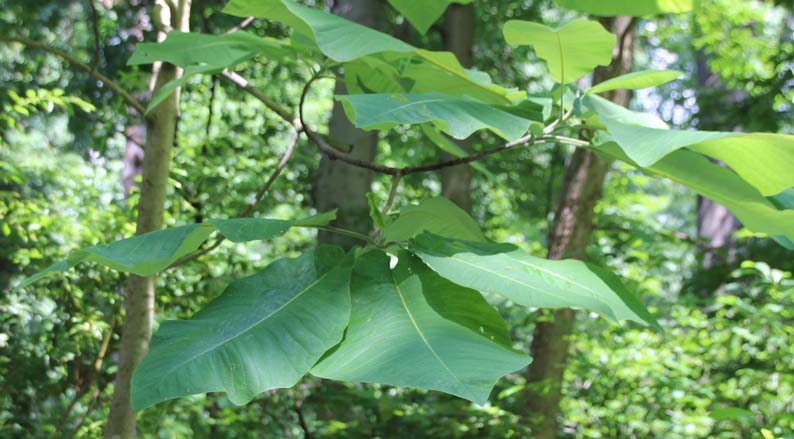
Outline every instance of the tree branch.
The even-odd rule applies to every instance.
[[[94,58],[91,65],[91,70],[94,71],[98,67],[100,60],[100,37],[97,11],[93,0],[88,0],[91,12],[91,18],[94,40]]]
[[[31,48],[37,48],[64,59],[76,68],[86,73],[93,78],[99,81],[111,91],[136,110],[142,117],[145,113],[145,106],[137,100],[129,93],[109,78],[88,65],[82,62],[74,56],[66,52],[43,43],[22,37],[14,36],[0,36],[0,42],[13,43],[18,43]]]

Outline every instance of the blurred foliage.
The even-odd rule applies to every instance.
[[[753,235],[740,234],[741,259],[713,272],[699,272],[696,262],[695,197],[685,189],[621,166],[614,169],[598,208],[596,236],[589,251],[591,258],[620,272],[661,319],[663,335],[583,315],[575,331],[573,356],[565,376],[561,438],[742,438],[794,437],[794,260],[784,251]],[[141,121],[91,79],[41,51],[0,44],[0,290],[0,438],[100,437],[110,398],[120,326],[123,276],[92,266],[11,295],[9,286],[74,249],[127,236],[134,232],[136,191],[125,199],[121,179],[125,129]],[[168,402],[144,411],[138,419],[142,438],[304,438],[303,423],[315,438],[530,438],[520,419],[523,377],[517,373],[502,380],[484,408],[440,393],[307,379],[293,389],[269,392],[243,408],[231,405],[223,395],[207,395]],[[704,0],[698,13],[641,20],[638,65],[681,69],[691,78],[639,96],[636,103],[681,126],[695,125],[710,105],[731,123],[749,130],[792,131],[792,3],[782,1]],[[166,222],[171,225],[235,215],[249,203],[286,146],[290,129],[256,101],[220,80],[197,76],[184,91]],[[494,240],[515,242],[536,255],[544,255],[547,224],[569,150],[545,146],[489,158],[483,162],[495,177],[474,172],[474,214]],[[275,242],[244,245],[227,243],[201,260],[159,276],[157,319],[187,317],[222,291],[226,284],[265,266],[278,255],[295,255],[315,240],[310,231],[293,231]],[[494,80],[534,91],[545,88],[543,69],[526,49],[508,50],[501,38],[501,23],[514,17],[556,24],[574,16],[545,1],[479,1],[475,57]],[[89,8],[86,1],[6,0],[0,14],[0,33],[17,33],[67,49],[89,64],[95,55]],[[152,38],[145,1],[96,2],[101,45],[99,68],[130,90],[146,90],[147,71],[124,67],[136,41]],[[312,211],[311,186],[320,156],[303,140],[296,155],[257,213],[285,219]],[[256,60],[240,67],[258,89],[293,109],[307,68]],[[379,161],[395,165],[432,161],[438,154],[417,130],[398,128],[381,137]],[[511,328],[517,348],[528,349],[536,315],[493,298]],[[194,1],[193,28],[219,33],[237,22],[219,13],[221,1]],[[436,175],[412,175],[404,178],[395,203],[400,206],[440,191]],[[310,122],[323,127],[331,105],[331,82],[319,83],[307,109]],[[697,82],[697,56],[707,52],[709,68],[721,78],[720,92],[707,94]],[[719,276],[722,286],[708,298],[688,292],[696,276]],[[248,29],[260,35],[285,36],[283,27],[258,21]],[[428,47],[441,46],[440,28],[409,37]],[[748,96],[734,107],[717,106],[725,90],[741,90]],[[377,177],[373,189],[385,200],[390,179]],[[400,17],[391,14],[392,32],[406,31]],[[488,147],[493,138],[475,137],[475,148]],[[110,337],[106,356],[100,355],[104,338]]]

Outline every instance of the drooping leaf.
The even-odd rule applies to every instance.
[[[645,308],[638,298],[626,290],[617,277],[605,270],[577,260],[549,260],[528,255],[511,245],[467,241],[442,237],[431,233],[424,233],[413,238],[410,244],[410,250],[419,256],[425,263],[442,276],[462,286],[502,295],[520,305],[551,308],[572,307],[595,311],[616,321],[631,320],[658,328],[658,324]]]
[[[338,247],[322,246],[293,259],[279,259],[257,274],[234,282],[217,298],[189,320],[164,322],[154,336],[150,351],[135,370],[132,381],[132,402],[136,411],[173,398],[202,393],[224,391],[232,402],[239,405],[247,403],[257,395],[270,389],[291,387],[299,381],[326,351],[341,340],[350,316],[350,300],[349,285],[352,257],[346,257]]]
[[[693,9],[693,0],[555,0],[555,2],[564,7],[582,12],[599,16],[644,16],[665,13],[679,13],[688,12]]]
[[[462,209],[453,202],[443,197],[436,197],[423,200],[417,205],[408,206],[402,209],[397,219],[382,231],[386,240],[396,242],[405,241],[423,232],[428,231],[443,236],[474,241],[484,241],[485,239],[477,223]]]
[[[211,65],[200,65],[196,66],[190,66],[185,69],[181,77],[165,84],[156,91],[153,95],[147,106],[146,111],[147,114],[179,88],[185,85],[193,76],[201,74],[213,74],[221,72],[224,68]]]
[[[654,87],[675,80],[684,74],[680,72],[671,70],[647,70],[645,71],[635,72],[616,77],[600,83],[590,88],[587,93],[595,94],[613,90],[625,89],[632,90]]]
[[[581,19],[576,19],[559,28],[551,28],[541,24],[522,20],[511,20],[506,23],[503,30],[506,41],[510,44],[519,45],[529,45],[533,47],[537,56],[547,62],[551,77],[556,81],[563,84],[575,82],[579,78],[592,72],[595,67],[601,65],[607,65],[611,62],[613,49],[616,42],[616,37],[597,22]]]
[[[441,391],[459,396],[481,404],[485,403],[495,382],[502,376],[526,366],[531,358],[512,349],[504,322],[495,310],[475,291],[455,285],[434,273],[412,255],[401,251],[396,267],[391,270],[389,256],[378,250],[374,250],[358,258],[351,281],[352,311],[349,325],[342,343],[311,370],[312,374],[323,378],[414,387]]]
[[[41,279],[63,272],[81,262],[95,262],[119,271],[148,276],[168,268],[171,264],[197,250],[213,232],[218,231],[231,241],[240,242],[271,239],[283,235],[292,227],[316,227],[326,225],[335,219],[335,210],[300,220],[283,220],[259,218],[213,219],[203,223],[174,227],[139,235],[113,242],[72,251],[66,259],[22,281],[15,289],[24,288]]]
[[[688,187],[703,196],[713,200],[726,207],[749,229],[756,232],[785,237],[794,241],[794,210],[780,210],[768,199],[761,195],[759,191],[732,171],[710,161],[703,155],[688,150],[679,150],[668,155],[650,167],[640,168],[653,175],[669,179]],[[637,166],[617,144],[609,143],[598,147],[598,150],[612,157]]]
[[[183,67],[200,64],[209,65],[217,67],[232,67],[261,53],[268,54],[271,58],[282,57],[290,52],[283,42],[270,38],[262,38],[246,32],[238,32],[216,35],[196,33],[175,32],[169,32],[166,39],[160,43],[139,43],[127,65],[151,64],[159,60]]]
[[[301,5],[291,0],[259,0],[255,2],[244,0],[231,0],[224,9],[224,13],[244,17],[251,16],[279,21],[288,25],[297,33],[314,43],[321,52],[332,60],[345,63],[346,70],[353,61],[354,78],[346,71],[346,78],[353,88],[363,85],[367,92],[382,92],[400,91],[414,93],[428,93],[434,91],[456,96],[469,96],[487,103],[508,104],[525,96],[523,92],[507,89],[489,82],[483,82],[483,75],[466,70],[452,53],[421,50],[389,35],[323,11]],[[400,81],[412,82],[412,86],[400,83]],[[395,84],[400,84],[400,89],[395,89]]]
[[[766,196],[774,195],[794,185],[794,136],[763,133],[712,132],[669,130],[625,123],[612,117],[616,105],[595,95],[588,95],[583,98],[583,103],[590,109],[599,115],[600,122],[607,127],[609,133],[632,160],[642,167],[649,167],[667,155],[681,148],[688,148],[724,162],[739,175]]]
[[[435,127],[425,124],[422,127],[422,131],[431,142],[443,151],[456,157],[464,157],[470,154],[459,145],[443,135]],[[496,176],[481,163],[476,161],[468,164],[474,169],[481,173],[487,178],[492,181],[496,181]]]
[[[426,94],[383,94],[341,95],[336,98],[342,102],[349,119],[359,128],[368,129],[385,129],[401,124],[419,124],[430,122],[457,139],[465,139],[478,130],[487,129],[509,141],[516,140],[526,133],[532,121],[472,99],[460,98],[438,93]]]
[[[425,34],[432,24],[438,20],[450,4],[455,3],[464,4],[471,3],[472,0],[389,0],[390,4],[413,25],[414,28],[422,34]]]

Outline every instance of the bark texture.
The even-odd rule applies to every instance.
[[[463,66],[468,68],[473,65],[473,48],[476,24],[474,4],[451,4],[445,13],[444,42],[445,50],[453,52]],[[442,195],[451,200],[469,213],[472,207],[471,189],[472,173],[470,165],[461,165],[443,169],[441,173]],[[464,150],[471,151],[471,141],[467,139],[460,141],[456,141]],[[446,160],[452,158],[449,154],[443,153],[441,159]]]
[[[526,375],[528,387],[524,409],[525,419],[532,429],[534,436],[540,439],[550,439],[558,437],[558,418],[564,372],[567,361],[571,334],[575,321],[575,312],[570,309],[560,309],[552,312],[551,320],[537,323],[531,347],[532,361]],[[549,234],[548,259],[576,258],[584,260],[586,248],[590,241],[593,228],[594,206],[602,195],[603,183],[610,164],[589,150],[577,149],[567,164],[561,193]],[[618,44],[613,55],[612,63],[608,67],[596,69],[593,82],[598,83],[630,71],[634,43],[633,20],[624,16],[612,19],[602,19],[602,25],[618,34]],[[610,100],[624,106],[630,102],[631,94],[626,91],[617,91],[604,95]]]
[[[366,193],[370,190],[373,178],[373,171],[356,167],[322,156],[314,188],[315,207],[320,211],[339,209],[335,226],[364,234],[368,233],[371,228],[371,223]],[[351,156],[373,162],[376,155],[378,138],[377,132],[366,132],[354,127],[348,120],[340,103],[335,101],[329,126],[329,136],[340,144],[352,145]],[[384,20],[384,8],[382,2],[375,0],[344,0],[333,3],[332,11],[336,14],[374,29],[382,29]],[[352,238],[320,230],[317,238],[320,243],[335,244],[347,249],[362,243]],[[345,88],[341,81],[336,83],[335,94],[345,94]]]
[[[131,404],[130,382],[134,369],[148,350],[151,334],[154,307],[155,277],[129,276],[126,289],[125,315],[119,351],[118,369],[114,384],[114,393],[104,434],[105,438],[131,438],[136,436],[135,416]],[[174,93],[151,112],[146,121],[146,139],[142,164],[142,175],[136,233],[141,234],[162,229],[172,147],[174,142],[178,110],[178,94]],[[165,29],[172,28],[186,33],[189,29],[190,0],[179,0],[175,12],[159,2],[160,22],[165,25],[157,39],[164,37]],[[180,73],[177,68],[168,63],[153,67],[153,91],[170,81],[177,79]]]

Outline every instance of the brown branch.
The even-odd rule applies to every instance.
[[[252,16],[249,16],[242,20],[241,23],[234,27],[228,30],[227,33],[231,33],[246,29],[254,20],[256,18]]]
[[[136,110],[142,117],[145,113],[145,106],[137,100],[129,93],[109,78],[78,59],[72,55],[66,52],[43,43],[32,40],[27,38],[15,36],[0,36],[0,42],[13,43],[18,43],[28,47],[37,48],[64,59],[78,69],[85,72],[93,78],[99,81],[111,91]]]
[[[303,433],[304,439],[312,439],[312,435],[308,426],[305,419],[302,409],[302,402],[297,400],[294,406],[294,410],[297,415],[300,427]]]
[[[353,166],[392,176],[402,176],[439,170],[449,167],[471,163],[491,155],[514,149],[519,146],[539,143],[544,140],[549,140],[551,136],[537,138],[531,133],[516,140],[463,157],[457,158],[428,165],[403,167],[399,168],[391,167],[359,159],[338,151],[319,135],[308,128],[304,119],[303,108],[311,84],[320,77],[313,77],[304,87],[299,106],[299,117],[306,134],[318,147],[324,153],[333,160],[340,160]]]
[[[91,12],[91,18],[94,40],[94,58],[91,65],[91,71],[95,71],[99,64],[100,60],[100,37],[97,11],[93,0],[88,0]]]
[[[295,131],[291,140],[285,152],[274,170],[264,185],[255,196],[254,201],[244,210],[237,216],[241,218],[250,216],[267,193],[285,168],[293,154],[303,130],[302,126],[298,120],[294,120],[293,125]],[[222,244],[225,240],[225,236],[219,236],[213,243],[213,244],[192,254],[186,256],[170,265],[167,269],[182,265],[195,260],[204,255],[209,253]]]
[[[250,85],[249,81],[238,74],[227,69],[223,69],[222,76],[230,81],[239,88],[246,92],[260,101],[268,108],[282,118],[286,122],[291,123],[295,119],[291,112],[286,109],[271,99],[266,95],[257,89]]]

